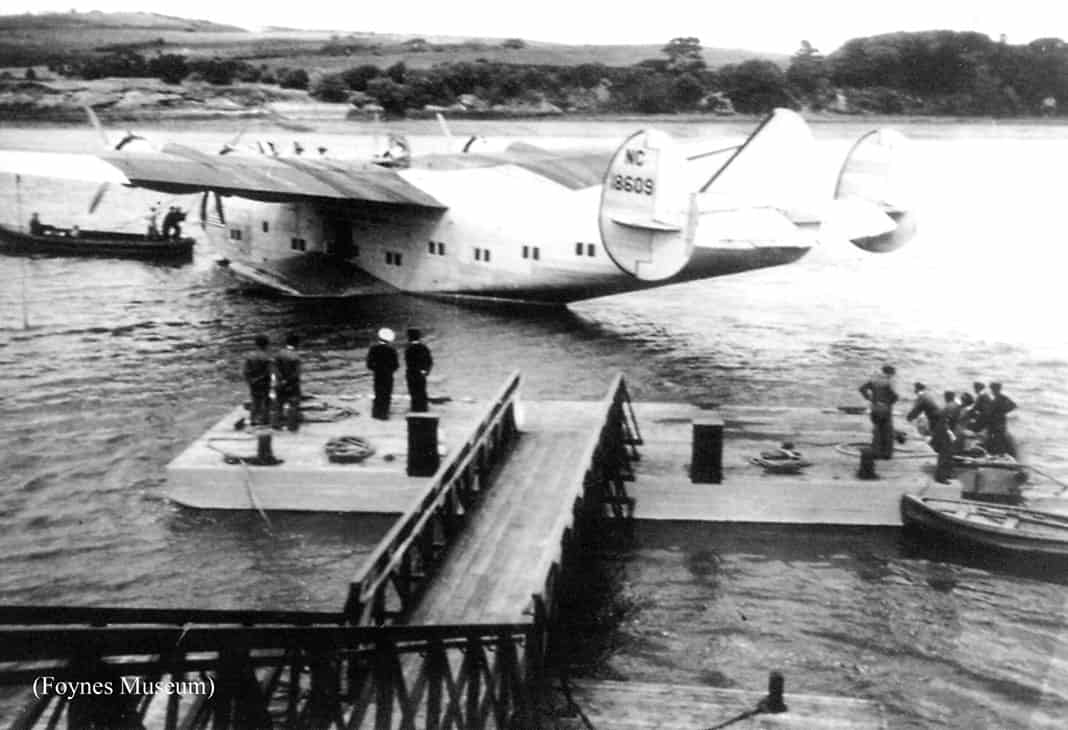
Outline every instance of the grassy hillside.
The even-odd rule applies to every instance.
[[[203,20],[188,19],[143,12],[125,12],[105,13],[98,10],[84,13],[73,12],[67,13],[51,13],[11,15],[0,15],[0,31],[39,30],[54,30],[67,29],[71,30],[102,29],[124,30],[139,29],[214,32],[245,30],[235,26],[223,25]]]
[[[485,60],[522,64],[576,65],[599,62],[610,66],[628,66],[648,58],[659,57],[661,45],[570,45],[528,42],[521,48],[502,48],[502,39],[426,37],[426,50],[413,50],[412,36],[368,33],[339,33],[328,30],[274,29],[255,33],[231,26],[148,13],[93,13],[0,15],[0,66],[25,66],[45,63],[63,54],[80,55],[111,52],[117,49],[239,59],[274,65],[300,66],[309,70],[334,71],[365,63],[386,67],[402,60],[412,68],[424,68],[443,62]],[[712,67],[760,56],[785,64],[787,56],[731,49],[704,49],[705,60]]]

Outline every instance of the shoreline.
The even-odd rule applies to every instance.
[[[153,78],[133,79],[108,78],[89,81],[60,78],[47,78],[34,81],[12,80],[0,83],[0,126],[81,125],[86,123],[85,106],[92,107],[104,123],[166,124],[175,122],[200,124],[233,121],[283,122],[287,120],[361,123],[374,122],[379,115],[346,102],[325,102],[312,98],[307,91],[256,83],[238,83],[220,86],[203,83],[168,85]],[[448,119],[467,122],[602,122],[730,124],[758,122],[764,114],[723,114],[711,112],[686,112],[663,114],[587,110],[555,113],[520,107],[506,109],[451,111],[442,112]],[[801,115],[813,125],[864,124],[1000,125],[1009,124],[1050,127],[1068,126],[1068,117],[1044,116],[949,116],[906,114],[842,113],[802,110]],[[382,118],[382,123],[397,124],[437,123],[435,110],[414,109],[405,117]]]

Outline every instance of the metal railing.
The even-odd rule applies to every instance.
[[[409,614],[441,564],[448,549],[461,530],[474,506],[491,482],[490,476],[517,434],[515,410],[520,382],[520,373],[514,372],[495,398],[472,435],[455,454],[423,498],[401,517],[364,563],[357,577],[351,584],[345,611],[353,625],[378,625],[401,620]]]
[[[33,687],[10,728],[17,730],[45,727],[89,728],[161,727],[168,729],[270,727],[303,728],[491,728],[532,727],[527,658],[531,625],[341,627],[274,624],[242,626],[235,622],[250,619],[249,612],[234,612],[233,624],[168,626],[147,623],[94,626],[66,623],[0,627],[0,686]],[[94,609],[96,620],[109,619],[110,609]],[[116,609],[115,615],[126,619],[126,609]]]
[[[633,520],[634,500],[627,492],[625,483],[634,478],[630,463],[638,458],[636,446],[641,443],[624,379],[621,373],[613,381],[601,407],[603,418],[602,426],[586,447],[574,474],[574,500],[570,512],[563,512],[548,539],[560,547],[532,569],[546,576],[543,590],[532,597],[535,629],[533,635],[538,644],[529,648],[532,657],[539,657],[543,662],[550,653],[551,628],[558,616],[560,589],[572,576],[568,568],[576,564],[576,551],[580,549],[586,530],[599,519],[606,517],[624,520],[629,524]]]

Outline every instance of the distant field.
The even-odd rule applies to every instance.
[[[661,45],[563,45],[531,42],[521,49],[501,48],[501,39],[427,39],[434,46],[429,50],[416,52],[399,45],[413,36],[364,34],[338,34],[327,30],[259,32],[184,30],[162,27],[108,27],[86,26],[29,27],[0,23],[0,65],[39,64],[58,55],[99,52],[111,47],[122,46],[150,55],[161,53],[238,58],[271,66],[298,66],[311,70],[334,71],[362,64],[373,64],[384,68],[401,60],[413,68],[424,68],[440,63],[482,59],[520,64],[576,65],[586,63],[601,63],[611,66],[629,66],[645,59],[662,58]],[[732,49],[705,49],[704,56],[709,66],[715,67],[756,57],[768,58],[785,65],[789,56]],[[342,55],[322,55],[319,50],[332,41],[360,46]]]

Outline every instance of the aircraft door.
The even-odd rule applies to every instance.
[[[323,235],[325,254],[344,259],[350,258],[353,254],[352,225],[347,216],[336,213],[328,213],[323,216]]]
[[[250,224],[251,214],[248,210],[238,210],[231,214],[227,222],[227,227],[231,243],[242,256],[251,256],[253,230]]]

